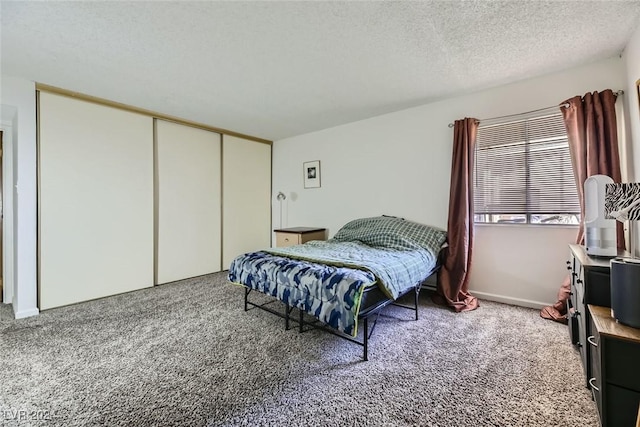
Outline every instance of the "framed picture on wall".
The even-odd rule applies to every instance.
[[[304,188],[321,188],[320,167],[320,160],[317,161],[311,161],[303,163],[303,174]]]

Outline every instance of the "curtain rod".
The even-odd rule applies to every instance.
[[[495,117],[487,119],[480,120],[480,122],[490,120],[505,118],[527,114],[553,109],[560,107],[568,108],[570,103],[563,103],[558,106],[554,106],[533,110],[522,113],[508,115]],[[624,90],[617,90],[619,91],[612,92],[617,96],[624,94]],[[454,123],[449,123],[448,125],[449,129],[454,127]]]

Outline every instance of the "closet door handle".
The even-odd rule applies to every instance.
[[[598,345],[595,341],[595,337],[593,336],[589,336],[588,338],[587,336],[587,341],[592,345],[597,348],[598,346]]]

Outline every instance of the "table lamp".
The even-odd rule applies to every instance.
[[[621,323],[636,328],[640,328],[640,260],[635,257],[635,234],[633,230],[633,223],[640,219],[640,183],[618,183],[614,184],[607,184],[605,195],[605,217],[614,218],[620,222],[629,221],[629,246],[631,258],[616,258],[611,261],[610,291],[611,295],[611,316]]]
[[[605,195],[605,218],[612,218],[622,222],[629,221],[629,251],[632,258],[635,258],[635,234],[633,228],[633,222],[640,219],[640,183],[616,183],[612,184],[606,184]]]

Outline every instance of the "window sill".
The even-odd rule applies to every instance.
[[[474,223],[474,226],[479,227],[504,227],[527,228],[544,228],[546,229],[561,228],[577,229],[581,226],[577,224],[542,224],[520,223]]]

